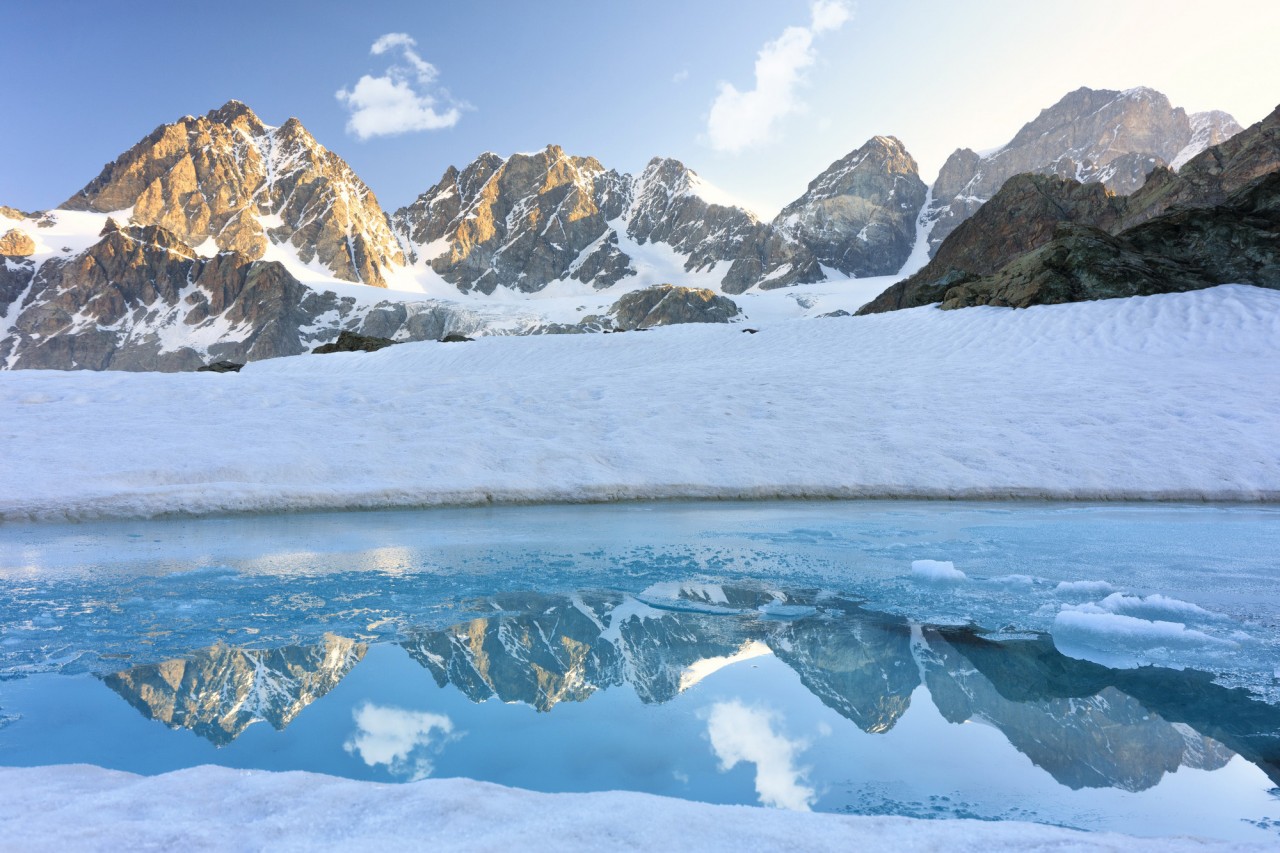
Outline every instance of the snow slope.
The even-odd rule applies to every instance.
[[[783,321],[746,335],[739,326],[698,325],[606,336],[488,337],[466,344],[406,343],[371,354],[310,355],[256,362],[239,374],[109,374],[20,371],[0,374],[0,518],[11,520],[512,501],[566,501],[701,497],[1028,497],[1106,499],[1275,500],[1280,489],[1280,292],[1233,285],[1196,292],[1015,310],[986,307],[947,312],[929,307],[866,317]]]
[[[972,851],[1111,851],[1126,853],[1264,849],[1260,845],[1228,844],[1185,838],[1140,838],[1108,833],[1090,833],[1015,821],[938,820],[803,813],[743,806],[712,805],[635,793],[543,794],[462,779],[426,780],[394,786],[299,772],[275,773],[205,766],[147,778],[83,765],[35,768],[0,768],[0,848],[25,851],[182,849],[187,850],[516,850],[833,850],[870,849]]]

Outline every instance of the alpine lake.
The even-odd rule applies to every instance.
[[[1280,843],[1280,508],[1264,505],[889,502],[633,503],[629,504],[448,509],[0,526],[0,766],[85,763],[148,775],[199,765],[307,771],[385,782],[460,776],[542,791],[632,790],[702,801],[848,813],[1032,821],[1085,829]]]

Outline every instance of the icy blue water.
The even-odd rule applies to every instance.
[[[1280,839],[1280,591],[1280,511],[1268,507],[890,503],[775,503],[541,507],[0,527],[0,765],[83,762],[149,774],[197,764],[308,770],[385,781],[457,775],[548,791],[630,789],[708,801],[934,817],[1020,818],[1080,827],[1263,840]]]

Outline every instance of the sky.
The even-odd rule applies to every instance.
[[[820,171],[876,134],[898,136],[931,182],[951,150],[996,148],[1044,109],[1078,86],[1113,89],[1150,85],[1189,111],[1225,109],[1247,127],[1280,104],[1280,65],[1273,42],[1280,33],[1280,1],[1218,0],[1213,3],[1077,0],[1068,4],[993,0],[720,0],[366,1],[227,0],[201,4],[148,0],[109,4],[80,0],[8,0],[5,7],[6,118],[0,133],[0,203],[29,211],[57,206],[156,126],[240,99],[272,125],[296,115],[318,140],[348,161],[391,211],[434,185],[448,165],[464,166],[482,152],[533,152],[551,143],[634,174],[653,156],[674,156],[742,203],[768,216],[799,195]]]

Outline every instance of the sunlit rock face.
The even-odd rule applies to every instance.
[[[897,272],[910,255],[916,239],[917,219],[928,189],[919,176],[917,164],[897,138],[877,136],[832,165],[810,183],[805,194],[785,207],[773,222],[775,228],[790,240],[800,244],[822,265],[855,277],[889,275]]]
[[[181,659],[137,667],[106,676],[103,682],[146,716],[173,728],[186,728],[219,746],[232,742],[254,721],[265,720],[278,730],[285,728],[304,708],[333,689],[366,654],[367,645],[328,634],[320,644],[268,650],[248,650],[219,644]]]
[[[385,287],[387,270],[404,263],[404,256],[376,197],[341,158],[321,146],[296,118],[277,128],[266,126],[246,105],[232,100],[220,109],[161,126],[106,167],[101,174],[63,204],[64,209],[109,212],[129,210],[132,223],[161,226],[193,248],[212,242],[218,250],[237,252],[252,260],[261,258],[271,243],[287,244],[303,263],[317,262],[339,279]]]
[[[36,245],[28,233],[21,229],[13,228],[0,234],[0,256],[7,256],[12,258],[29,256],[36,251]]]
[[[1173,164],[1179,168],[1200,152],[1237,134],[1241,129],[1232,117],[1222,112],[1189,114],[1172,106],[1165,95],[1147,88],[1117,91],[1082,88],[1068,94],[1022,128],[1009,143],[994,152],[979,154],[969,149],[957,149],[944,164],[935,183],[928,217],[934,224],[929,238],[931,256],[954,230],[996,194],[1005,181],[1021,173],[1034,173],[1099,183],[1117,194],[1130,194],[1142,186],[1151,170]]]

